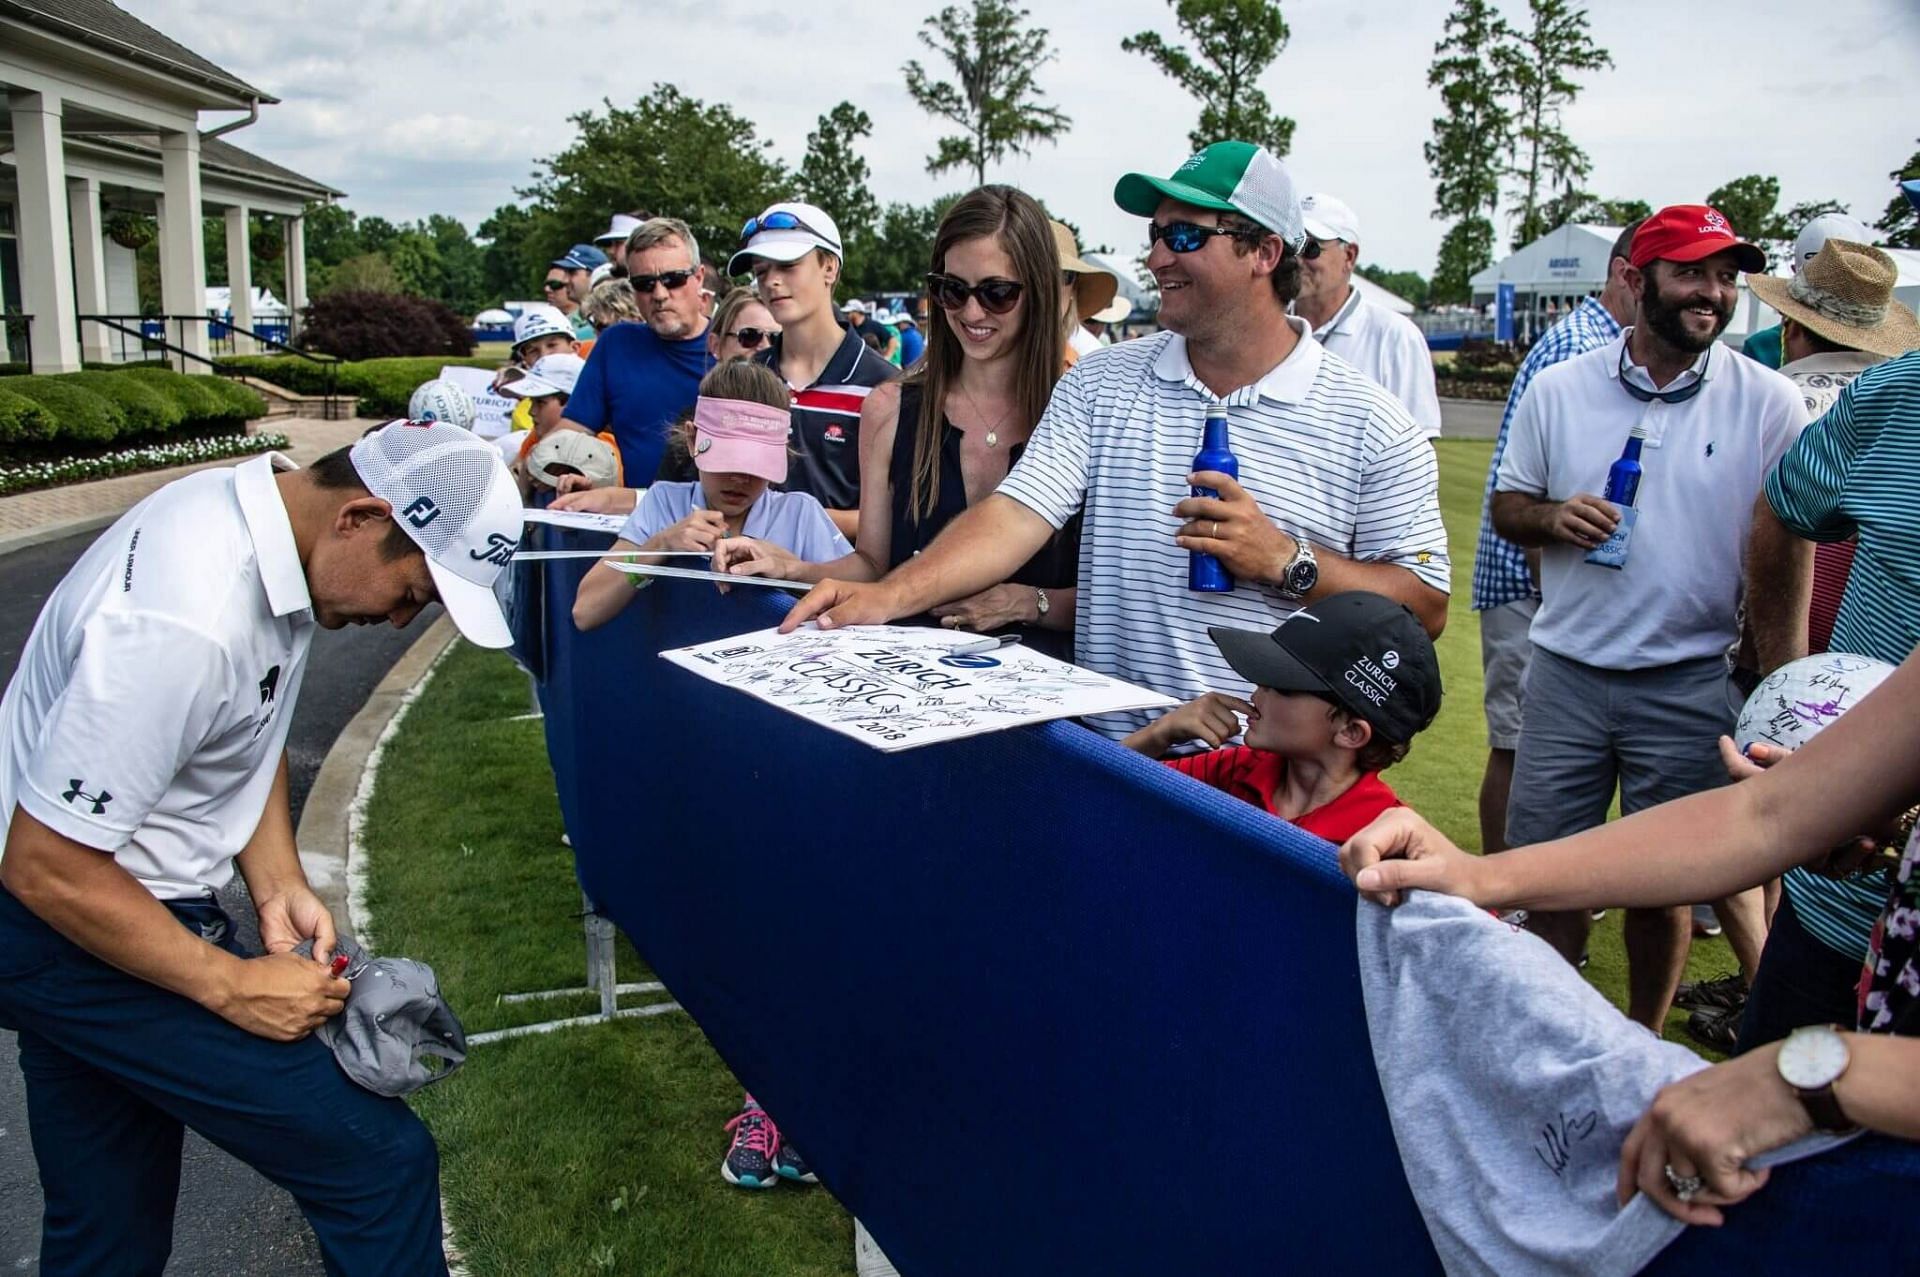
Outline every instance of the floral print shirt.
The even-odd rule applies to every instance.
[[[1870,1032],[1920,1036],[1920,828],[1908,840],[1893,880],[1887,903],[1873,930],[1870,949],[1860,983],[1859,1029]]]

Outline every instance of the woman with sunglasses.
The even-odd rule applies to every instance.
[[[878,387],[868,395],[861,413],[861,534],[853,554],[833,563],[805,563],[774,546],[730,540],[715,548],[715,570],[809,582],[830,578],[875,581],[928,545],[953,518],[997,487],[1023,449],[1064,367],[1064,321],[1068,301],[1053,229],[1036,200],[1012,188],[993,184],[973,191],[948,210],[936,233],[928,291],[945,319],[930,326],[925,357],[901,383]],[[1004,583],[933,610],[932,618],[951,628],[987,633],[1017,626],[1029,642],[1056,655],[1068,655],[1075,608],[1079,521],[1076,517]]]
[[[733,288],[724,294],[716,306],[707,337],[708,349],[716,364],[739,358],[751,359],[768,348],[781,331],[769,310],[749,288]]]

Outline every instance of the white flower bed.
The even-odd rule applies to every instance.
[[[95,456],[0,466],[0,497],[24,490],[110,477],[134,472],[214,461],[263,451],[289,448],[289,438],[279,433],[247,434],[243,433],[147,447],[131,448]]]

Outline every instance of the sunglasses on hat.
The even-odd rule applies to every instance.
[[[772,230],[802,230],[824,241],[831,241],[833,237],[828,237],[791,212],[775,211],[748,220],[742,227],[740,239],[742,247],[746,247],[749,240],[761,231]]]
[[[697,273],[689,268],[648,275],[629,275],[629,285],[636,294],[643,297],[651,295],[656,285],[663,285],[670,292],[682,287]]]
[[[997,315],[1005,314],[1016,305],[1023,291],[1023,285],[1017,281],[991,277],[971,286],[959,278],[942,273],[929,273],[925,278],[930,298],[945,310],[958,311],[964,307],[969,297],[976,298],[986,312]]]

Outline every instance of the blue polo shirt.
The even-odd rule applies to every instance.
[[[701,379],[712,365],[704,334],[683,340],[663,340],[646,324],[624,322],[607,329],[596,341],[566,406],[565,417],[593,432],[608,431],[615,437],[629,481],[639,482],[656,473],[665,450],[668,427],[694,404]]]

